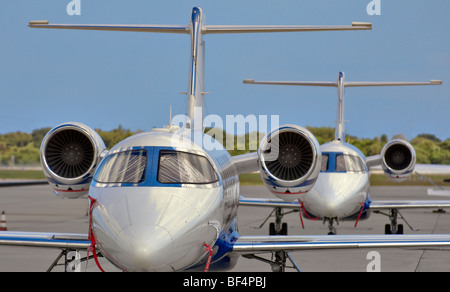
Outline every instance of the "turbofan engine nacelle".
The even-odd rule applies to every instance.
[[[50,185],[54,188],[55,194],[70,198],[78,198],[88,194],[89,188],[94,172],[97,167],[103,153],[106,149],[104,142],[98,134],[91,128],[81,123],[65,123],[55,127],[49,131],[42,141],[40,157],[42,169]]]
[[[391,180],[395,182],[401,182],[407,179],[411,175],[414,170],[416,162],[416,154],[414,149],[411,144],[404,140],[399,139],[395,139],[388,142],[383,148],[381,152],[382,161],[381,164],[383,170],[386,176]]]
[[[319,144],[317,140],[311,132],[299,126],[291,125],[285,125],[267,134],[261,142],[258,152],[260,171],[261,176],[267,188],[276,196],[286,201],[292,201],[298,199],[307,192],[312,189],[320,172],[321,164],[321,152]]]

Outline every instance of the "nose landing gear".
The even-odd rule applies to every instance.
[[[270,217],[275,213],[275,222],[270,223],[269,226],[269,235],[288,235],[288,225],[286,222],[282,222],[284,215],[289,214],[294,212],[298,212],[298,210],[295,210],[283,213],[281,207],[276,207],[263,222],[260,226],[256,227],[252,227],[256,229],[261,229],[265,224]]]
[[[329,230],[328,235],[335,235],[337,234],[337,230],[334,226],[334,221],[336,221],[337,225],[339,225],[339,221],[338,218],[334,217],[335,218],[324,218],[323,224],[325,224],[326,221],[328,221],[328,226]]]
[[[243,257],[249,259],[254,259],[270,264],[272,272],[285,272],[287,267],[295,270],[301,273],[301,270],[289,253],[284,251],[277,251],[272,253],[272,257],[271,259],[267,259],[253,254],[244,254]],[[292,266],[287,266],[286,263],[288,259],[291,262]]]
[[[403,216],[398,209],[392,208],[389,213],[390,214],[384,213],[378,210],[374,211],[374,213],[380,214],[384,215],[388,217],[391,223],[392,224],[386,224],[385,227],[385,234],[402,234],[404,233],[404,229],[402,224],[398,224],[397,221],[398,215],[402,219],[403,219],[410,229],[414,231],[418,231],[418,229],[414,229],[407,221]]]

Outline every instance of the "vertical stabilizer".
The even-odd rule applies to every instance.
[[[191,41],[191,48],[189,72],[189,82],[187,106],[186,113],[190,120],[190,127],[193,129],[203,131],[204,105],[205,107],[204,92],[204,53],[205,53],[202,28],[204,27],[202,9],[195,6],[192,11],[190,27]]]
[[[335,134],[335,140],[345,142],[345,131],[344,122],[345,124],[344,115],[344,102],[345,80],[345,75],[342,71],[341,73],[340,71],[337,84],[338,94],[338,109]]]
[[[204,15],[201,8],[193,7],[191,14],[191,19],[189,25],[160,25],[102,24],[50,24],[49,21],[29,21],[29,27],[36,28],[66,29],[87,30],[117,31],[165,33],[190,34],[191,42],[191,47],[189,73],[189,87],[187,93],[187,100],[186,113],[190,121],[186,126],[195,130],[203,131],[203,123],[205,102],[204,95],[204,75],[205,43],[203,39],[204,34],[254,33],[295,32],[328,31],[361,30],[371,30],[373,26],[369,23],[354,22],[350,25],[206,25]]]

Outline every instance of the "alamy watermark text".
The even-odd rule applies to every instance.
[[[76,15],[81,15],[81,0],[73,0],[69,2],[66,8],[66,10],[67,14],[71,16]]]

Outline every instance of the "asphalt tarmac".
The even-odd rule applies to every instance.
[[[383,272],[450,272],[450,248],[429,248],[425,249],[409,248],[382,248],[378,249],[328,250],[303,251],[290,253],[303,272],[365,272],[376,264],[378,269]],[[87,215],[88,203],[87,199],[70,200],[55,197],[47,184],[38,186],[10,187],[0,187],[0,212],[5,211],[8,231],[27,231],[87,233],[88,228],[88,219]],[[55,249],[43,248],[0,246],[0,272],[45,272],[61,251]],[[404,224],[405,234],[450,234],[450,209],[445,213],[433,213],[433,210],[415,210],[401,211],[403,215],[417,232],[410,230],[403,220],[399,220],[399,224]],[[372,187],[371,192],[371,200],[442,200],[442,197],[431,197],[426,194],[426,187]],[[256,229],[264,220],[272,209],[249,207],[240,207],[238,220],[240,235],[268,235],[270,219],[261,229]],[[354,222],[341,222],[337,227],[338,234],[384,234],[384,224],[389,223],[387,217],[373,213],[370,218],[358,223],[358,227],[354,229]],[[327,225],[317,221],[304,220],[305,230],[302,229],[298,213],[285,215],[283,221],[288,223],[288,231],[290,235],[303,235],[312,234],[325,235],[328,231]],[[233,272],[271,272],[270,265],[253,259],[240,258]],[[264,187],[250,187],[242,186],[241,195],[248,197],[272,197]],[[101,265],[107,271],[119,271],[104,259],[100,258]],[[93,259],[87,263],[87,271],[99,271]],[[53,271],[63,271],[63,266],[56,266]],[[81,268],[85,270],[86,264]]]

